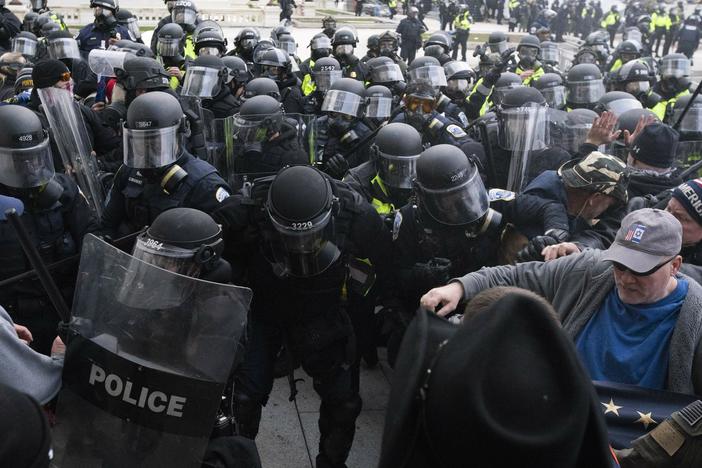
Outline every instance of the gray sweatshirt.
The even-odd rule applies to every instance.
[[[42,404],[49,402],[60,391],[63,365],[63,358],[53,358],[36,352],[18,338],[13,321],[5,309],[0,306],[0,382],[32,397]]]
[[[588,249],[579,254],[571,255],[547,262],[529,262],[516,265],[485,268],[457,279],[464,287],[464,299],[468,300],[483,290],[498,286],[515,286],[530,290],[546,298],[559,314],[564,329],[572,339],[576,338],[599,308],[605,298],[615,285],[612,264],[601,260],[603,251]],[[683,304],[670,342],[667,390],[694,395],[692,376],[693,357],[702,333],[702,286],[685,274],[678,274],[678,278],[686,278],[689,283],[688,293]]]

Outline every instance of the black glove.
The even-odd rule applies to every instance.
[[[517,262],[539,261],[543,261],[544,258],[541,253],[544,248],[548,246],[557,244],[560,242],[553,237],[544,235],[542,236],[537,236],[531,239],[527,245],[517,253]]]
[[[513,54],[516,50],[516,48],[508,48],[508,49],[501,53],[501,66],[506,67]]]
[[[504,67],[501,63],[492,67],[486,74],[483,79],[483,85],[488,88],[494,86],[500,77]]]
[[[345,176],[349,169],[349,165],[347,160],[345,159],[343,155],[337,153],[326,161],[324,172],[334,178],[340,180]]]

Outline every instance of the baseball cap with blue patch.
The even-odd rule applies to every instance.
[[[670,213],[659,209],[647,208],[631,212],[622,220],[621,225],[612,244],[604,253],[603,260],[618,263],[637,273],[647,273],[665,261],[669,260],[680,252],[682,244],[682,227],[679,221]]]

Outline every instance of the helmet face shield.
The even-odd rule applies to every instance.
[[[75,59],[81,57],[77,42],[71,38],[61,38],[52,40],[49,42],[48,47],[49,56],[53,59]]]
[[[389,155],[379,151],[378,171],[384,184],[391,188],[400,189],[411,189],[413,182],[416,177],[416,162],[420,155],[410,156],[399,156]]]
[[[629,110],[634,109],[640,109],[643,107],[639,100],[633,99],[617,99],[606,104],[605,106],[608,111],[618,116]]]
[[[488,199],[487,192],[476,170],[472,177],[468,178],[465,182],[458,186],[444,189],[431,189],[424,187],[417,179],[417,194],[420,206],[435,220],[443,224],[456,226],[471,224],[481,219],[488,209]]]
[[[431,86],[436,88],[446,86],[447,82],[444,69],[440,66],[425,66],[423,67],[419,67],[409,71],[409,78],[411,82],[423,81],[429,83]]]
[[[354,117],[360,117],[362,113],[363,98],[357,95],[346,91],[335,90],[331,90],[326,93],[321,109],[324,112],[333,112],[343,114]]]
[[[213,56],[220,56],[220,49],[216,47],[202,47],[198,49],[198,56],[210,55]]]
[[[687,59],[680,59],[676,58],[672,59],[668,58],[661,61],[660,70],[659,70],[661,78],[671,77],[680,78],[689,76],[690,72],[690,61]]]
[[[221,75],[219,70],[212,68],[194,66],[190,66],[187,70],[181,93],[184,96],[188,96],[206,98],[212,98],[218,94],[221,81]]]
[[[514,151],[518,151],[542,149],[548,144],[549,138],[549,120],[548,108],[534,104],[535,105],[516,108],[502,109],[497,116],[500,127],[498,134],[498,143],[501,148]]]
[[[256,45],[258,41],[254,38],[245,38],[240,40],[239,44],[242,50],[247,51],[252,51]]]
[[[679,130],[681,134],[687,133],[702,134],[702,105],[696,102],[691,105],[680,124]],[[672,122],[677,122],[683,110],[682,108],[674,110]]]
[[[495,87],[492,94],[493,98],[493,103],[497,105],[501,103],[506,93],[513,89],[525,86],[521,83],[511,82],[503,86],[499,87],[500,88]]]
[[[144,232],[137,237],[132,256],[142,261],[171,272],[186,276],[198,278],[201,272],[201,265],[195,260],[198,249],[186,249],[168,245],[150,238]]]
[[[395,63],[388,63],[372,67],[371,72],[371,83],[390,83],[404,80],[400,67]]]
[[[448,82],[450,81],[454,75],[459,75],[462,77],[469,76],[473,76],[473,73],[469,66],[466,62],[458,61],[452,61],[444,64],[445,76]]]
[[[27,148],[0,148],[0,184],[14,188],[23,189],[44,186],[54,175],[54,171],[53,160],[50,148],[48,134],[40,143],[35,146]]]
[[[320,71],[313,71],[314,80],[317,90],[321,92],[327,92],[334,82],[335,82],[342,78],[342,70],[322,70]]]
[[[522,46],[518,48],[518,55],[521,60],[528,60],[535,61],[539,54],[539,49],[532,47],[526,46]]]
[[[602,80],[592,80],[590,81],[569,81],[567,86],[568,88],[568,102],[579,104],[589,104],[597,102],[605,93],[605,88]]]
[[[249,145],[257,143],[263,143],[268,139],[269,127],[263,123],[263,115],[261,120],[250,120],[237,114],[234,118],[234,137],[240,142],[245,145]]]
[[[325,37],[315,37],[312,41],[310,46],[312,50],[316,50],[325,49],[332,50],[332,45],[331,41],[328,37],[324,36]]]
[[[334,52],[336,55],[343,56],[347,56],[353,53],[354,49],[354,46],[350,44],[341,44],[334,47]]]
[[[284,51],[289,55],[295,55],[297,52],[297,43],[291,38],[285,38],[280,40],[278,44],[278,48]]]
[[[197,13],[193,9],[185,7],[175,6],[171,12],[171,16],[172,22],[181,25],[195,25],[197,21]]]
[[[164,57],[175,57],[181,55],[181,40],[176,38],[163,38],[159,37],[157,43],[157,55]]]
[[[542,47],[541,52],[541,56],[543,61],[549,63],[560,63],[560,51],[556,45],[552,47]]]
[[[544,97],[549,107],[555,109],[561,109],[565,108],[566,104],[566,93],[564,85],[558,85],[556,86],[550,87],[539,90]]]
[[[498,42],[492,43],[488,43],[489,48],[491,53],[498,53],[500,54],[507,50],[508,46],[508,45],[507,41],[503,40]]]
[[[386,119],[391,116],[393,101],[391,97],[375,96],[366,98],[366,103],[365,116],[369,118],[382,119]]]
[[[153,129],[130,129],[123,125],[123,138],[124,164],[130,168],[143,169],[152,169],[167,166],[175,162],[180,154],[181,144],[179,130],[180,124],[169,127]]]
[[[137,18],[133,17],[128,19],[127,23],[127,27],[129,31],[136,40],[140,39],[141,37],[141,31],[138,22]]]
[[[16,52],[26,56],[33,57],[36,55],[37,41],[30,38],[22,37],[16,37],[12,39],[12,52]]]
[[[647,93],[651,88],[649,81],[637,81],[626,83],[624,90],[629,93],[635,96],[640,93]]]

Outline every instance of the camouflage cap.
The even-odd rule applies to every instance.
[[[627,202],[628,175],[625,163],[616,157],[595,151],[591,153],[583,160],[572,160],[565,163],[559,168],[558,173],[567,187],[578,188],[611,196],[623,203]]]

